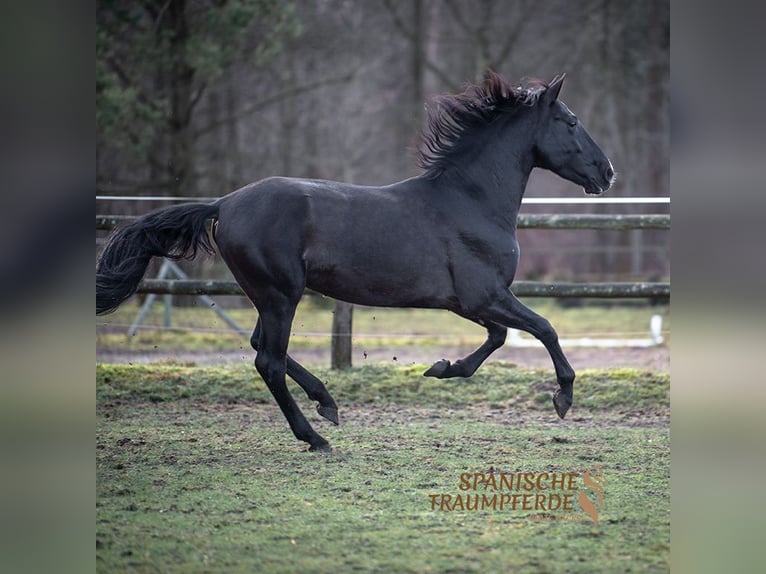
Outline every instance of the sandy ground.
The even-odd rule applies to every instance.
[[[618,347],[614,348],[593,348],[579,347],[563,348],[574,369],[630,367],[665,372],[670,371],[670,350],[666,345],[647,348]],[[369,362],[373,363],[388,362],[392,364],[430,364],[444,357],[453,361],[470,353],[474,349],[469,347],[409,347],[363,349],[357,345],[354,349],[352,360],[355,367]],[[121,363],[142,363],[158,361],[168,361],[206,365],[252,362],[254,356],[253,352],[209,353],[168,352],[134,353],[119,351],[96,350],[96,362]],[[553,367],[550,358],[544,348],[522,348],[506,345],[494,353],[487,361],[499,360],[512,362],[522,366],[548,369]],[[329,350],[298,350],[290,354],[297,360],[307,365],[317,365],[330,366]]]

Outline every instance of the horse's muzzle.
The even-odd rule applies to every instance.
[[[590,178],[588,185],[584,187],[585,193],[589,195],[600,195],[606,191],[612,186],[616,179],[615,172],[610,162],[609,164],[604,170],[601,178]]]

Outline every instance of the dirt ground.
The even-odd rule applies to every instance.
[[[610,368],[629,367],[669,373],[670,367],[670,350],[666,345],[646,348],[633,347],[598,348],[578,347],[563,348],[575,371],[590,368]],[[226,364],[252,361],[254,353],[241,351],[228,353],[212,352],[167,352],[161,350],[149,353],[134,353],[123,351],[108,351],[96,349],[96,362],[117,363],[142,363],[160,361],[170,361],[203,365]],[[444,357],[453,361],[464,356],[474,350],[469,347],[418,347],[374,348],[364,349],[358,346],[353,351],[352,362],[356,366],[369,362],[375,363],[388,362],[407,365],[415,363],[430,364]],[[488,361],[499,360],[512,362],[525,367],[551,369],[553,364],[544,348],[523,348],[506,345],[494,353]],[[330,365],[330,355],[329,350],[297,350],[291,354],[295,359],[307,365]]]

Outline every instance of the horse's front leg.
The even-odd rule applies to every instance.
[[[492,353],[503,345],[505,341],[508,329],[496,323],[479,320],[473,321],[486,327],[488,334],[487,340],[477,349],[469,355],[453,363],[445,359],[438,361],[427,370],[423,375],[442,379],[454,377],[471,377],[479,367]]]
[[[559,417],[563,419],[572,404],[575,373],[565,356],[558,342],[558,335],[549,321],[531,310],[518,300],[508,289],[491,304],[487,311],[487,316],[493,320],[507,327],[522,330],[529,333],[541,341],[549,353],[553,362],[559,387],[553,397],[554,407]]]

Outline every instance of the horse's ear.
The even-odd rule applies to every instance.
[[[555,77],[549,85],[546,91],[545,96],[546,101],[551,104],[557,100],[563,84],[563,81],[567,74],[562,74]]]

